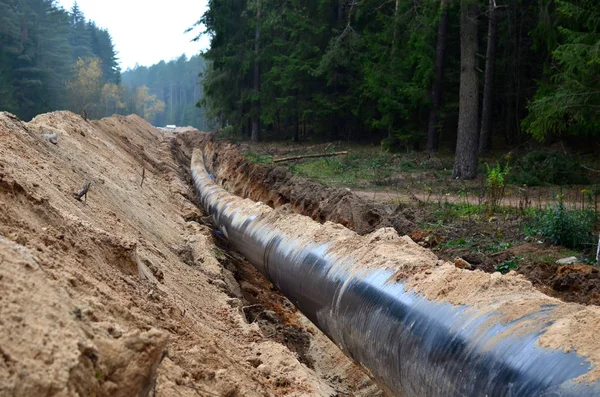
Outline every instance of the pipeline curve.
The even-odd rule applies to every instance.
[[[481,275],[457,269],[440,261],[430,252],[390,229],[382,229],[363,237],[338,225],[327,223],[323,225],[283,208],[276,209],[235,196],[220,187],[206,171],[201,150],[197,149],[192,156],[191,169],[193,184],[200,203],[214,223],[235,247],[347,355],[364,367],[373,379],[392,396],[600,396],[600,385],[595,345],[577,338],[584,328],[600,321],[600,312],[577,305],[564,303],[535,291],[527,281],[498,275]],[[488,287],[476,289],[465,301],[451,298],[456,291],[443,294],[436,290],[442,278],[464,271],[464,277],[486,277]],[[517,294],[518,300],[502,295],[500,288],[509,286]],[[586,319],[572,320],[575,312],[585,314]],[[566,332],[574,338],[561,338]]]

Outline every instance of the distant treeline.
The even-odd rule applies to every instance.
[[[206,67],[204,59],[200,55],[192,56],[189,60],[184,54],[177,59],[167,62],[162,61],[149,67],[139,66],[123,72],[122,77],[123,86],[130,92],[134,92],[144,86],[148,87],[149,94],[165,104],[164,112],[156,113],[149,121],[156,126],[172,125],[185,126],[190,125],[203,130],[210,129],[210,124],[203,112],[196,104],[203,99],[202,75]]]
[[[76,110],[79,104],[74,103],[74,99],[68,92],[76,87],[68,84],[74,79],[78,59],[97,59],[101,75],[98,85],[110,84],[118,85],[120,81],[120,72],[114,47],[109,32],[96,26],[93,21],[87,21],[76,2],[70,12],[54,5],[54,1],[46,0],[0,0],[0,111],[9,111],[24,119],[29,119],[37,114],[58,109],[69,109]]]

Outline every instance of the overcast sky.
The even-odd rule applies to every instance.
[[[123,70],[133,67],[136,63],[148,66],[163,60],[168,61],[179,56],[184,53],[190,57],[209,46],[209,40],[205,37],[199,42],[189,42],[194,37],[193,33],[184,34],[185,30],[199,20],[206,8],[207,0],[169,0],[165,1],[141,0],[78,0],[79,6],[87,20],[93,20],[100,27],[108,29],[112,37]],[[72,7],[74,0],[58,0],[58,4],[69,11]]]

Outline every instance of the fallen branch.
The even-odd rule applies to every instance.
[[[89,189],[91,185],[91,181],[86,181],[79,192],[74,194],[75,199],[76,199],[81,202],[81,198],[84,197],[85,197],[85,201],[87,202],[87,194]]]
[[[501,254],[505,253],[509,251],[509,249],[505,249],[505,250],[498,251],[490,254],[487,256],[492,257],[497,256]]]
[[[600,170],[595,169],[591,168],[588,167],[582,164],[580,164],[581,167],[589,171],[596,172],[596,173],[600,173]]]
[[[297,160],[307,158],[333,157],[335,156],[344,155],[348,155],[348,151],[343,151],[339,152],[329,153],[318,154],[314,154],[295,156],[277,159],[273,159],[273,163],[276,163]]]
[[[142,173],[140,187],[143,187],[143,185],[145,178],[145,168],[146,167],[142,166],[143,167],[142,169]]]
[[[259,307],[262,305],[260,304],[254,304],[252,305],[244,306],[240,309],[244,312],[246,311],[244,310],[255,307]]]
[[[600,237],[599,237],[597,250],[596,259],[597,265],[600,266]]]

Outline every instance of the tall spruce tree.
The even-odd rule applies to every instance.
[[[551,49],[552,61],[548,67],[533,101],[529,105],[530,113],[523,123],[527,130],[538,140],[542,140],[550,135],[573,134],[596,136],[600,130],[600,60],[600,4],[593,0],[569,0],[567,1],[556,1],[556,12],[553,22],[540,27],[544,34],[539,39]]]
[[[478,127],[479,113],[479,87],[477,71],[478,29],[479,6],[475,0],[461,0],[461,59],[460,82],[460,94],[456,153],[452,177],[458,179],[472,179],[477,176],[478,168],[478,145],[479,131]]]

